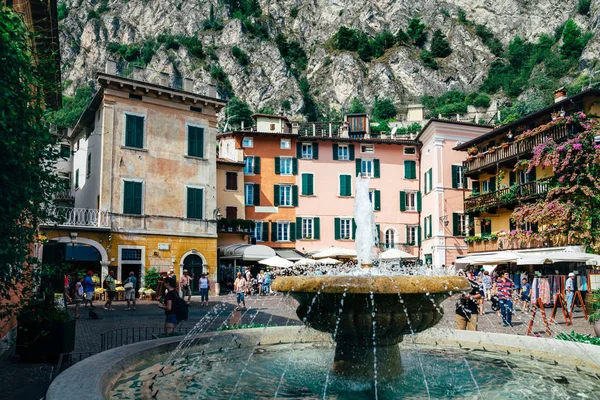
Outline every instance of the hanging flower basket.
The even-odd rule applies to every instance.
[[[471,147],[467,150],[467,154],[472,156],[477,155],[479,151],[477,147],[473,146],[475,147]]]

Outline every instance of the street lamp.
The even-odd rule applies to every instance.
[[[213,219],[218,220],[222,218],[222,215],[220,211],[220,207],[217,207],[213,212]]]

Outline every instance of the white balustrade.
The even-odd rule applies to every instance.
[[[54,207],[50,209],[50,214],[55,218],[51,221],[47,221],[46,224],[49,225],[75,226],[90,227],[110,227],[110,217],[108,211],[102,211],[95,209],[82,208],[64,207]]]

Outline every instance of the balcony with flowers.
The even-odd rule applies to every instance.
[[[497,251],[544,248],[560,246],[575,245],[579,244],[576,240],[558,232],[552,228],[548,228],[543,231],[537,232],[530,230],[521,229],[506,231],[508,230],[499,230],[498,232],[487,235],[468,236],[464,239],[469,248],[468,252],[473,253]]]

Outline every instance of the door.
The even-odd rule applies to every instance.
[[[134,275],[137,280],[137,284],[135,290],[136,299],[139,295],[139,290],[141,286],[141,270],[142,264],[122,264],[121,268],[122,270],[122,281],[124,281],[130,276],[130,272],[134,272]]]
[[[201,257],[195,254],[192,254],[187,256],[184,260],[184,269],[188,270],[188,274],[192,277],[190,288],[192,292],[192,295],[200,295],[199,286],[199,279],[204,269],[203,263]]]

